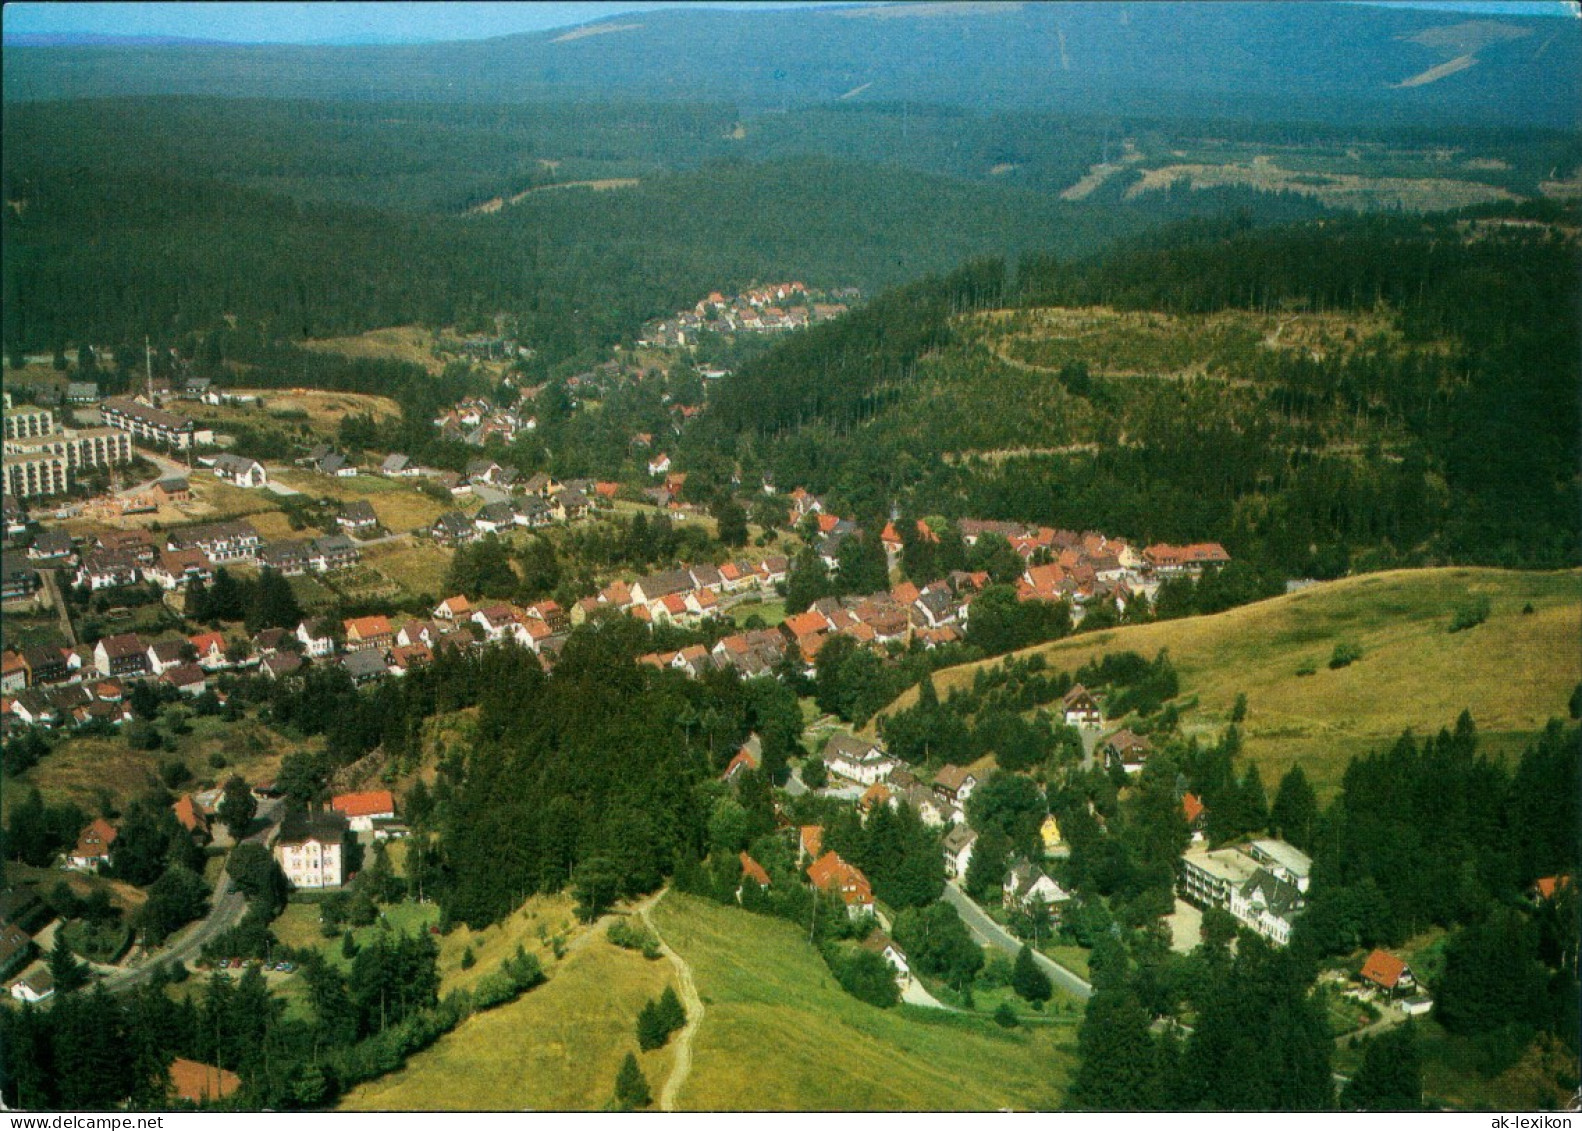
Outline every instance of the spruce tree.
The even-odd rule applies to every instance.
[[[80,988],[87,983],[89,976],[88,968],[75,957],[65,938],[65,923],[57,928],[53,945],[48,957],[48,968],[57,992],[64,995]]]
[[[1017,995],[1032,1003],[1041,1003],[1049,1000],[1052,994],[1052,984],[1047,974],[1037,966],[1031,947],[1024,943],[1018,954],[1013,967],[1012,986]]]
[[[629,1052],[621,1064],[615,1087],[615,1098],[618,1109],[627,1111],[648,1107],[652,1102],[651,1092],[635,1056]]]
[[[1366,1044],[1362,1062],[1356,1074],[1346,1085],[1341,1096],[1341,1106],[1346,1109],[1375,1112],[1418,1111],[1422,1109],[1422,1066],[1413,1023],[1408,1022],[1374,1038]]]
[[[640,1011],[637,1021],[637,1038],[640,1049],[644,1051],[650,1051],[663,1047],[668,1038],[668,1032],[658,1006],[653,1000],[648,1000]]]
[[[686,1012],[673,987],[667,985],[658,1002],[657,1009],[667,1036],[683,1028],[687,1020]]]
[[[1282,778],[1269,818],[1270,830],[1294,846],[1305,851],[1310,850],[1314,839],[1314,828],[1318,813],[1316,797],[1300,766],[1294,766]]]

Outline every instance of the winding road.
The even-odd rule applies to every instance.
[[[705,1008],[694,982],[690,965],[666,943],[651,919],[648,911],[664,897],[669,889],[665,888],[653,898],[639,906],[637,913],[659,941],[660,950],[676,968],[680,985],[681,999],[687,1014],[687,1020],[678,1037],[675,1048],[675,1060],[669,1077],[660,1092],[659,1109],[665,1112],[674,1112],[676,1100],[690,1072],[693,1040],[705,1014]]]
[[[238,923],[246,912],[246,898],[222,869],[215,887],[207,916],[182,932],[175,941],[158,953],[133,967],[120,970],[103,978],[104,987],[114,992],[133,990],[151,978],[156,970],[175,961],[187,963],[200,956],[203,946]],[[268,801],[260,804],[257,818],[259,828],[244,838],[243,842],[266,843],[283,806],[282,801]]]
[[[950,881],[945,887],[942,897],[956,909],[972,934],[985,944],[993,946],[1015,957],[1023,943],[1007,932],[996,923],[954,883]],[[1086,1002],[1092,995],[1092,984],[1034,949],[1033,954],[1035,962],[1049,975],[1056,985],[1080,1001]]]

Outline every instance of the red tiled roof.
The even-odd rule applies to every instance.
[[[1361,977],[1386,989],[1394,989],[1406,968],[1406,963],[1401,959],[1382,950],[1376,949],[1368,957],[1361,970]]]
[[[770,878],[766,870],[744,851],[739,854],[743,875],[755,881],[762,887],[768,887],[770,883]]]
[[[190,795],[184,795],[171,806],[179,823],[190,832],[206,832],[208,828],[208,820],[197,807]]]
[[[823,827],[816,825],[809,825],[800,827],[800,845],[810,856],[817,857],[821,854]]]
[[[345,621],[345,629],[348,636],[356,636],[361,639],[370,639],[380,636],[388,636],[393,632],[387,617],[380,615],[366,616]]]
[[[80,835],[73,855],[86,859],[107,857],[112,846],[118,835],[118,830],[103,818],[97,818],[86,827]]]
[[[349,818],[381,815],[394,812],[395,805],[392,793],[387,790],[379,790],[337,795],[331,801],[332,808]]]
[[[1195,794],[1188,792],[1183,794],[1182,801],[1182,809],[1184,817],[1188,824],[1196,822],[1203,813],[1205,808],[1204,804]]]
[[[1560,891],[1571,887],[1571,877],[1567,875],[1559,875],[1540,878],[1534,883],[1540,898],[1547,900],[1551,899]]]
[[[837,892],[848,905],[864,905],[873,903],[871,888],[866,877],[860,870],[846,862],[836,853],[831,851],[818,858],[808,869],[809,877],[814,886],[822,890]]]
[[[177,1058],[171,1063],[169,1074],[172,1091],[177,1098],[194,1103],[210,1102],[230,1096],[240,1088],[241,1082],[238,1074],[221,1068],[182,1058]]]

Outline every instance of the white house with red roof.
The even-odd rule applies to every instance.
[[[352,832],[371,832],[375,821],[379,819],[393,819],[395,815],[395,800],[390,790],[375,790],[335,795],[331,801],[331,809],[347,818]]]

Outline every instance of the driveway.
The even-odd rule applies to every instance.
[[[133,968],[124,969],[105,978],[103,984],[111,991],[133,990],[150,978],[156,969],[176,961],[189,963],[199,957],[205,944],[236,925],[246,912],[246,899],[222,869],[210,902],[210,911],[205,918],[184,929],[170,945]],[[258,814],[260,827],[245,838],[245,842],[266,844],[283,807],[281,800],[260,803]]]
[[[1020,951],[1022,943],[999,926],[953,882],[948,882],[944,889],[943,898],[955,907],[971,933],[982,943],[993,946],[1014,957]],[[1092,984],[1035,950],[1033,954],[1034,960],[1050,977],[1057,986],[1080,1001],[1087,1001],[1092,995]]]

